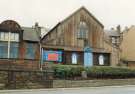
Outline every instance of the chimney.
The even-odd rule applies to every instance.
[[[111,30],[114,30],[114,28],[111,28]]]
[[[127,32],[128,32],[129,28],[126,26],[125,25],[124,31]]]
[[[41,37],[41,28],[38,23],[39,22],[36,22],[34,28],[36,31],[39,37],[40,39]]]
[[[116,28],[118,33],[120,34],[121,32],[121,26],[119,24]]]

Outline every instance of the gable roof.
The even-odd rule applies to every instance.
[[[41,41],[49,34],[62,23],[59,22],[58,24],[53,27],[50,31],[47,32],[49,33],[47,33],[42,37]]]
[[[97,19],[94,15],[89,12],[83,5],[82,7],[77,10],[69,16],[62,21],[60,22],[62,23],[69,19],[77,13],[82,10],[83,10],[89,14],[97,23],[101,25],[101,27],[105,28],[104,27],[104,25],[98,20]]]
[[[56,28],[61,24],[68,20],[69,19],[77,13],[82,10],[86,11],[98,24],[100,24],[101,27],[104,28],[104,25],[93,16],[83,5],[81,8],[80,8],[69,16],[62,21],[57,24],[45,35],[43,37],[41,40],[42,40],[49,34]]]
[[[18,32],[18,33],[22,31],[21,27],[16,21],[12,20],[6,20],[1,23],[0,24],[0,29],[1,29],[8,32],[10,31],[11,32]]]
[[[23,40],[35,42],[39,42],[40,40],[38,35],[35,29],[31,27],[22,27],[23,31]]]

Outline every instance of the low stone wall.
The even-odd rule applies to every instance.
[[[111,79],[107,79],[109,80],[46,80],[43,82],[28,82],[20,83],[16,83],[16,88],[12,87],[14,88],[10,88],[11,89],[34,89],[49,88],[68,88],[83,87],[93,87],[108,86],[113,86],[128,85],[135,85],[135,79],[113,79],[115,80]],[[9,88],[5,87],[5,83],[0,83],[0,90],[3,89],[9,89]]]
[[[106,86],[110,86],[125,85],[135,85],[135,79],[107,79],[103,80],[54,80],[53,83],[53,88],[65,88],[80,87],[93,87]]]
[[[51,71],[36,71],[32,70],[34,71],[24,70],[9,70],[11,71],[7,70],[4,70],[0,69],[0,90],[3,89],[31,89],[46,88],[52,88],[53,86],[52,87],[53,83],[53,72]]]

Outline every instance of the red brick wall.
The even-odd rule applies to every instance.
[[[38,70],[39,68],[39,60],[23,60],[19,59],[21,60],[17,59],[19,60],[15,59],[17,60],[13,59],[15,60],[11,59],[0,59],[0,69],[21,69],[25,70],[23,69],[28,70],[26,69],[34,70]]]

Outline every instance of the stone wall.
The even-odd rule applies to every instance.
[[[118,65],[120,60],[120,55],[119,57],[120,53],[119,49],[115,47],[107,41],[104,41],[104,49],[110,52],[110,62],[111,66],[115,67],[116,66]]]
[[[103,80],[54,80],[53,83],[53,88],[65,88],[80,87],[92,87],[107,86],[112,86],[127,85],[135,85],[135,79],[107,79]]]
[[[19,70],[13,69],[15,70],[1,70],[0,73],[0,90],[3,89],[31,89],[46,88],[50,88],[54,87],[52,86],[53,80],[52,81],[53,75],[52,77],[53,72],[49,71],[51,72],[43,71],[33,71]]]

